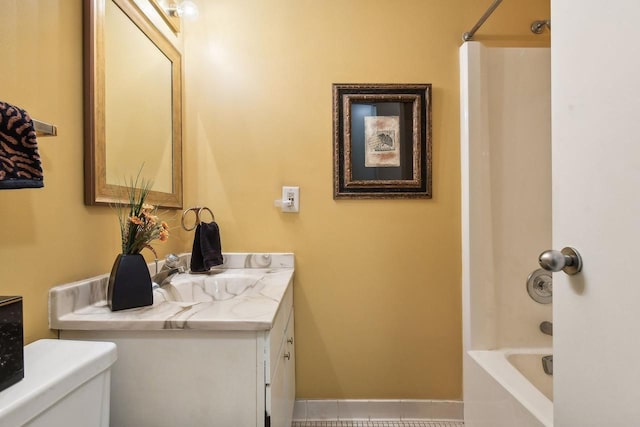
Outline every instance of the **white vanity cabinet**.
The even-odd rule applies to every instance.
[[[161,330],[128,330],[124,327],[111,330],[60,330],[60,339],[96,340],[116,342],[119,357],[111,372],[111,421],[113,426],[160,427],[188,426],[193,427],[290,427],[295,396],[295,353],[293,287],[292,281],[288,286],[277,309],[271,328],[267,330],[210,330],[195,323],[184,329],[169,328]]]

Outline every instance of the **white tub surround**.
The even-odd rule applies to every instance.
[[[225,254],[224,271],[214,274],[209,278],[249,277],[251,285],[234,298],[212,301],[206,296],[229,297],[210,289],[177,289],[185,302],[175,301],[176,290],[157,290],[151,307],[111,312],[105,302],[106,275],[54,288],[50,293],[50,327],[60,329],[60,338],[65,339],[111,341],[117,344],[119,357],[112,370],[111,425],[147,427],[204,426],[213,425],[243,427],[283,426],[291,424],[295,395],[295,345],[293,295],[294,254]],[[236,281],[233,286],[244,285],[244,280]]]
[[[505,359],[502,349],[520,349],[537,348],[536,353],[551,354],[552,338],[540,332],[539,325],[544,321],[552,321],[552,304],[543,305],[535,302],[527,294],[526,279],[538,267],[538,255],[551,247],[551,137],[550,50],[546,48],[488,48],[477,42],[466,42],[460,47],[462,228],[463,367],[463,382],[465,426],[472,427],[552,426],[551,402]],[[486,363],[485,357],[496,356],[496,363]],[[532,406],[526,402],[533,400],[544,403]],[[536,410],[533,406],[544,406],[546,410]],[[538,370],[543,374],[541,361]]]
[[[206,301],[202,296],[193,296],[193,301],[183,302],[171,300],[163,289],[154,289],[154,301],[153,306],[112,312],[106,303],[106,289],[109,275],[106,274],[52,288],[49,293],[49,324],[51,329],[78,330],[146,330],[179,329],[221,330],[266,330],[272,327],[276,312],[285,293],[292,281],[294,269],[294,254],[263,254],[231,253],[224,255],[226,261],[218,273],[210,275],[191,275],[197,280],[224,280],[226,275],[244,275],[251,278],[255,278],[255,282],[242,294],[231,299],[219,301],[215,300]],[[155,271],[155,265],[149,264],[152,277]],[[180,256],[188,263],[188,253]]]
[[[539,331],[539,323],[552,320],[552,304],[540,304],[533,301],[526,292],[526,280],[530,273],[539,268],[538,255],[551,247],[551,169],[550,50],[546,48],[488,48],[477,42],[468,42],[460,47],[461,95],[462,227],[464,344],[466,350],[485,350],[499,348],[536,347],[550,347],[552,339]]]

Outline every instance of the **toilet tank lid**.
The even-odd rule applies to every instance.
[[[58,340],[53,339],[44,339],[32,343],[24,347],[24,379],[8,388],[0,392],[0,425],[22,425],[45,410],[77,388],[92,378],[107,370],[117,359],[116,344],[109,342]]]

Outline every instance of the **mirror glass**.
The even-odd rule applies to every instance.
[[[182,208],[181,129],[181,57],[178,51],[138,8],[131,0],[91,0],[86,22],[90,25],[85,33],[86,65],[86,99],[85,202],[92,205],[126,201],[125,185],[138,175],[154,183],[147,201],[158,206]]]

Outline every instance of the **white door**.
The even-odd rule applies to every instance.
[[[573,246],[582,254],[584,264],[583,273],[574,276],[554,272],[554,407],[556,427],[615,426],[640,426],[640,68],[640,50],[637,37],[640,32],[640,0],[551,0],[552,36],[553,246],[558,250],[565,246]]]

